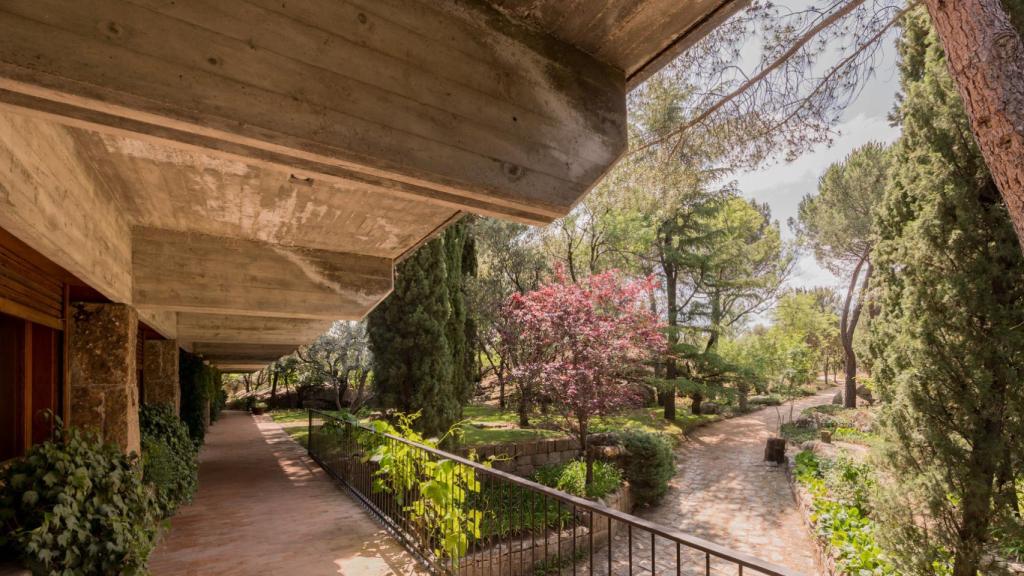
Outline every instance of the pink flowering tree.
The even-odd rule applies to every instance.
[[[536,383],[539,392],[560,415],[563,428],[578,439],[581,456],[586,459],[586,481],[589,486],[593,478],[592,459],[587,442],[592,419],[597,416],[614,414],[639,403],[640,396],[637,384],[647,376],[646,361],[664,353],[665,339],[659,320],[645,307],[645,297],[652,290],[653,278],[629,281],[616,271],[594,275],[577,284],[572,283],[558,270],[555,281],[530,293],[513,295],[506,304],[505,312],[516,331],[521,356],[512,377]]]

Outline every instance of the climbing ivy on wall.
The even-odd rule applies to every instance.
[[[217,372],[215,368],[205,365],[201,357],[182,351],[179,357],[179,376],[181,388],[181,405],[180,416],[189,429],[189,435],[197,445],[202,444],[205,437],[206,422],[215,420],[220,408]],[[210,414],[205,414],[205,410],[210,410]]]

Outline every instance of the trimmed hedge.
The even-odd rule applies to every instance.
[[[626,430],[618,433],[618,438],[627,453],[622,462],[623,473],[630,484],[631,492],[638,505],[645,506],[657,504],[667,492],[669,481],[675,473],[674,453],[671,443],[663,435],[637,430]]]
[[[58,427],[54,440],[32,447],[25,456],[14,461],[0,472],[0,546],[11,549],[37,574],[91,575],[96,574],[145,574],[148,557],[155,544],[160,517],[154,491],[146,485],[135,454],[126,456],[117,446],[102,443],[96,436]]]
[[[196,489],[198,471],[196,447],[190,436],[188,427],[175,415],[170,407],[162,405],[155,406],[143,405],[140,411],[140,418],[144,479],[155,486],[158,501],[163,516],[169,516],[183,503],[190,501]]]

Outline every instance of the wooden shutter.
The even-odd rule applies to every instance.
[[[0,237],[0,312],[21,318],[56,329],[63,329],[64,308],[64,286],[61,279],[30,259],[13,245],[5,242]]]

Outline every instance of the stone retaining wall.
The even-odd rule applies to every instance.
[[[563,438],[559,439],[548,439],[508,444],[490,445],[472,448],[483,462],[491,457],[496,457],[492,465],[496,469],[525,477],[532,475],[538,468],[547,465],[560,465],[579,457],[579,450],[577,441],[572,438]],[[458,453],[463,456],[467,455],[471,449],[461,449]]]

